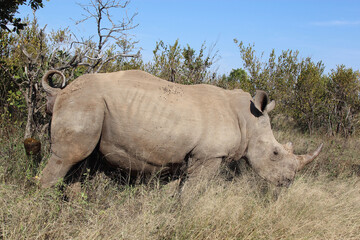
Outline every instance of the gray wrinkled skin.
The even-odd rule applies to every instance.
[[[43,80],[43,86],[53,102],[48,105],[48,111],[53,113],[51,126],[52,154],[40,177],[41,187],[50,187],[66,174],[71,167],[88,156],[100,142],[100,150],[111,165],[130,171],[149,173],[161,171],[173,173],[180,169],[190,177],[196,176],[203,171],[214,175],[222,163],[246,157],[253,168],[260,176],[277,185],[287,186],[294,177],[295,173],[319,154],[321,147],[314,153],[301,156],[294,155],[290,144],[282,145],[277,142],[273,135],[268,114],[275,106],[275,101],[270,102],[266,93],[258,91],[254,99],[247,93],[240,90],[226,90],[210,85],[180,85],[163,80],[141,71],[133,70],[111,73],[82,75],[63,90],[55,90],[47,85],[48,73]]]

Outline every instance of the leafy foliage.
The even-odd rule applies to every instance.
[[[343,65],[339,66],[328,75],[324,75],[325,66],[321,61],[316,63],[311,60],[311,58],[299,59],[299,52],[290,50],[282,51],[281,55],[276,57],[274,49],[270,54],[269,58],[265,63],[261,60],[263,53],[260,58],[257,56],[253,45],[245,46],[243,42],[239,42],[235,39],[235,43],[238,44],[244,67],[249,76],[249,81],[243,81],[246,85],[236,87],[241,87],[253,94],[255,89],[261,89],[267,91],[273,99],[277,100],[277,106],[275,114],[279,114],[284,115],[293,120],[299,128],[306,130],[313,134],[315,128],[322,129],[332,135],[337,134],[348,136],[355,133],[359,125],[360,103],[359,105],[360,89],[359,72],[354,70],[345,68]],[[230,73],[230,77],[236,73],[234,71]]]
[[[247,92],[255,92],[254,86],[250,80],[249,76],[248,75],[244,69],[238,68],[240,69],[234,69],[230,72],[229,76],[222,76],[222,77],[217,83],[217,85],[226,89],[241,89]]]
[[[360,73],[351,69],[347,69],[343,64],[334,70],[330,73],[327,88],[330,100],[329,111],[329,118],[330,130],[334,133],[341,133],[346,136],[355,133],[356,129],[360,127]]]
[[[326,98],[326,77],[323,77],[322,75],[324,68],[322,63],[313,63],[310,58],[305,59],[307,60],[301,62],[300,69],[300,73],[297,78],[295,82],[294,94],[293,96],[292,103],[289,110],[296,121],[301,128],[307,128],[311,134],[315,127],[319,127],[324,121],[326,117],[326,110],[325,108],[327,99]]]
[[[41,107],[44,102],[44,96],[39,91],[39,86],[38,81],[41,77],[44,70],[48,54],[47,55],[48,50],[47,41],[45,37],[44,30],[39,28],[36,18],[31,23],[27,22],[27,25],[20,34],[8,35],[9,39],[12,39],[12,44],[10,46],[6,61],[6,65],[3,65],[3,69],[8,73],[8,77],[6,80],[10,82],[10,85],[16,86],[16,91],[8,90],[9,97],[7,100],[10,106],[14,105],[11,99],[15,99],[13,92],[17,93],[21,93],[21,97],[26,106],[25,112],[27,116],[26,125],[25,138],[33,136],[36,131],[39,132],[45,121],[45,117]],[[18,98],[16,105],[19,109],[21,101]],[[20,94],[16,94],[19,98]]]
[[[25,4],[31,6],[32,10],[37,10],[38,8],[42,8],[43,6],[42,0],[18,0],[14,1],[1,1],[0,14],[0,28],[9,32],[14,31],[18,32],[24,28],[27,24],[26,22],[23,22],[21,18],[15,17],[15,13],[16,13],[19,6]],[[12,29],[8,28],[10,24],[14,28]]]
[[[157,42],[155,47],[153,61],[145,66],[145,70],[159,77],[167,80],[173,82],[185,84],[195,84],[209,82],[213,79],[208,69],[212,66],[217,54],[212,54],[211,48],[207,55],[205,55],[206,47],[204,42],[202,45],[197,55],[196,51],[188,45],[185,47],[181,47],[178,40],[176,40],[173,45],[167,45],[162,41]]]

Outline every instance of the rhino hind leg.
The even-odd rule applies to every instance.
[[[74,165],[88,157],[95,148],[99,140],[99,138],[92,140],[92,142],[86,140],[85,143],[77,143],[67,144],[67,151],[53,151],[58,148],[52,146],[52,153],[44,169],[41,174],[40,179],[40,183],[42,188],[46,188],[54,186],[60,179],[65,177],[68,172]]]
[[[65,121],[54,123],[54,129],[52,129],[52,136],[53,142],[51,146],[51,151],[52,153],[45,167],[40,176],[40,184],[42,188],[47,188],[55,185],[59,179],[64,178],[72,166],[73,166],[83,160],[91,154],[100,140],[102,125],[103,115],[99,113],[100,114],[95,114],[91,117],[84,118],[80,121],[73,121],[70,117]],[[74,119],[78,119],[77,114],[80,115],[84,113],[79,112],[72,115]]]
[[[72,166],[71,164],[66,164],[66,161],[65,161],[61,158],[53,154],[52,154],[46,166],[42,172],[40,178],[40,186],[43,188],[48,188],[54,186],[61,178],[65,177],[66,173],[69,171]]]
[[[88,157],[95,148],[98,142],[100,137],[99,136],[93,138],[89,137],[87,141],[77,142],[72,142],[62,141],[57,143],[52,146],[52,153],[44,169],[41,174],[40,179],[40,183],[42,188],[46,188],[54,186],[60,179],[65,177],[71,167]]]

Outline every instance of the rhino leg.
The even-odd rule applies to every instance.
[[[187,170],[188,179],[190,180],[194,178],[197,179],[197,178],[201,178],[210,179],[218,175],[223,158],[212,158],[212,159],[200,160],[195,160],[194,163],[190,163]]]
[[[64,178],[65,176],[72,166],[88,157],[95,148],[100,139],[103,119],[103,114],[99,113],[90,115],[89,113],[87,117],[80,118],[86,114],[85,112],[80,111],[70,114],[64,121],[64,117],[61,121],[54,121],[52,128],[52,137],[53,142],[51,146],[51,156],[40,177],[40,183],[42,188],[46,188],[55,185],[59,179]]]
[[[67,145],[69,149],[65,152],[60,152],[56,155],[57,151],[53,151],[44,169],[41,174],[40,179],[40,183],[42,188],[47,188],[52,186],[56,184],[59,179],[64,178],[67,173],[73,165],[83,160],[90,155],[94,148],[95,148],[99,138],[98,138],[92,142],[86,141],[85,140],[86,144],[73,143]],[[52,149],[56,149],[56,147],[52,147]]]
[[[59,157],[53,154],[52,154],[46,166],[42,172],[40,178],[40,184],[42,188],[47,188],[52,186],[55,185],[58,180],[59,179],[65,176],[69,169],[70,169],[71,165],[64,166],[64,165],[60,163],[64,161]]]
[[[198,184],[201,183],[207,184],[208,181],[218,176],[223,159],[221,158],[213,158],[211,159],[207,159],[202,161],[200,160],[195,160],[194,163],[190,163],[187,170],[187,179],[183,183],[179,190],[183,193],[198,187],[202,187],[202,184]],[[182,182],[181,180],[180,185]]]

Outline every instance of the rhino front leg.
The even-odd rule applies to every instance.
[[[195,160],[190,161],[187,171],[187,178],[185,181],[181,181],[181,183],[184,183],[180,187],[180,192],[185,193],[183,192],[188,192],[189,190],[193,190],[199,187],[201,188],[205,183],[205,186],[208,182],[218,176],[220,172],[220,168],[223,160],[222,158],[211,158],[213,159],[199,160]]]
[[[219,174],[220,167],[222,163],[223,158],[210,158],[212,159],[200,160],[194,160],[190,161],[187,171],[188,179],[190,180],[194,178],[196,179],[198,178],[202,178],[209,179],[213,178]]]

